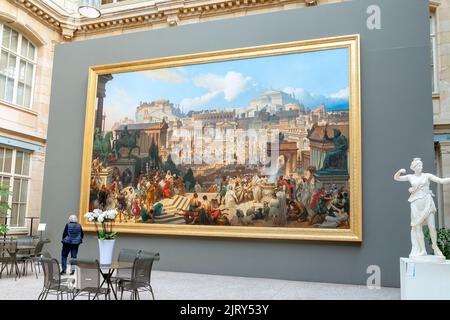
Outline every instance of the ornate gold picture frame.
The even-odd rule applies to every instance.
[[[360,39],[358,34],[339,37],[293,42],[94,66],[89,68],[80,193],[79,220],[85,231],[95,231],[95,226],[84,218],[84,214],[98,207],[120,210],[113,229],[120,234],[164,235],[341,241],[362,242],[362,199],[360,75]],[[250,154],[257,155],[258,160],[252,161]]]

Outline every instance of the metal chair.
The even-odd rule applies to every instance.
[[[16,273],[15,276],[15,281],[19,277],[20,279],[20,270],[18,265],[17,256],[17,241],[12,239],[9,239],[0,241],[0,250],[2,266],[0,270],[0,279],[3,271],[6,269],[8,274],[11,274],[14,269]],[[11,265],[11,268],[8,272],[8,265]]]
[[[27,273],[27,265],[29,261],[31,265],[31,258],[32,256],[31,249],[28,249],[28,253],[24,253],[23,251],[18,248],[18,250],[16,256],[16,260],[18,264],[21,263],[22,265],[22,275],[26,275]],[[33,237],[29,236],[20,236],[22,237],[17,237],[16,241],[17,243],[17,247],[24,246],[33,246]]]
[[[136,258],[133,264],[132,275],[130,280],[122,279],[118,281],[118,285],[121,291],[121,300],[123,297],[123,292],[128,291],[132,292],[131,297],[132,300],[140,300],[139,292],[148,291],[152,294],[153,301],[155,299],[152,287],[150,283],[152,267],[154,258]]]
[[[3,240],[1,240],[0,243],[0,264],[1,262],[0,271],[0,280],[2,275],[2,274],[5,269],[8,273],[8,264],[9,264],[11,259],[8,251],[9,247],[7,244],[7,241]]]
[[[126,262],[133,263],[137,257],[139,257],[141,250],[135,249],[130,249],[124,248],[119,251],[118,260],[118,262]],[[116,270],[116,275],[113,277],[111,277],[111,281],[116,283],[115,284],[116,291],[117,293],[117,289],[118,281],[119,281],[123,279],[127,280],[131,279],[132,274],[132,270],[131,268],[129,269],[120,269]]]
[[[69,300],[69,294],[73,294],[73,290],[69,284],[67,279],[61,279],[60,272],[60,267],[59,263],[56,259],[41,257],[40,259],[43,267],[44,273],[44,285],[42,290],[38,297],[38,300],[43,300],[47,299],[48,294],[56,294],[58,301],[61,295],[61,300],[63,300],[63,294],[66,293]]]
[[[52,242],[48,239],[43,239],[45,240],[39,240],[35,247],[34,251],[30,256],[30,261],[33,267],[36,277],[37,280],[38,278],[38,273],[37,275],[36,264],[37,266],[40,274],[41,270],[40,269],[40,261],[39,257],[44,253],[42,251],[45,244]],[[45,254],[49,255],[44,257],[51,258],[50,254],[46,252]]]
[[[76,260],[71,260],[71,263],[77,266],[76,277],[76,283],[73,295],[73,300],[78,296],[83,294],[88,296],[89,301],[92,293],[94,295],[93,300],[101,294],[105,294],[105,301],[109,295],[109,289],[105,288],[101,288],[102,276],[100,270],[100,265],[98,260],[93,261],[87,260],[82,260],[78,259]]]

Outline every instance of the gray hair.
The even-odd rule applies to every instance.
[[[410,169],[414,171],[415,171],[415,170],[419,165],[423,165],[422,160],[421,162],[421,158],[414,158],[411,164]]]
[[[70,215],[69,218],[69,222],[72,222],[77,223],[78,221],[78,219],[76,215]]]

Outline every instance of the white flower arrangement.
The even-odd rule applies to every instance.
[[[98,238],[103,240],[104,239],[114,239],[118,233],[112,231],[113,224],[118,213],[115,209],[103,211],[99,209],[95,209],[91,212],[87,212],[84,216],[89,222],[94,222],[98,234]],[[101,228],[99,228],[97,222],[101,224]]]

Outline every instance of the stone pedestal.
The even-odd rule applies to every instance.
[[[429,255],[425,255],[427,256],[410,256],[409,259],[414,262],[431,263],[444,263],[446,262],[446,258],[443,256]]]
[[[265,184],[261,185],[262,193],[262,199],[267,200],[267,199],[271,199],[275,188],[275,184],[273,183],[269,183],[271,184]]]
[[[117,167],[120,171],[121,175],[124,171],[124,170],[128,168],[132,173],[134,177],[135,173],[135,167],[136,161],[135,159],[121,158],[117,160],[109,163],[109,166],[112,167]]]
[[[349,187],[348,182],[349,184],[349,175],[347,174],[340,175],[328,174],[322,174],[318,172],[314,174],[317,189],[323,187],[327,190],[331,189],[331,187],[333,184],[337,186],[338,189],[342,187]]]
[[[401,300],[426,300],[430,299],[435,300],[446,300],[450,299],[450,260],[447,260],[442,263],[428,262],[420,262],[405,258],[400,258]]]

